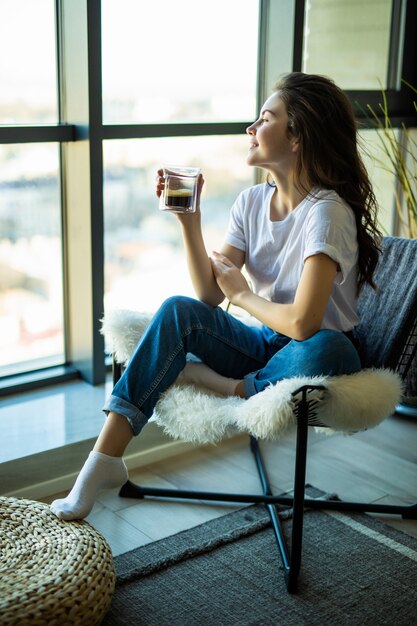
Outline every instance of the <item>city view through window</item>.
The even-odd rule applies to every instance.
[[[103,118],[106,123],[143,123],[253,120],[256,110],[258,0],[231,0],[225,5],[219,0],[214,0],[203,28],[193,1],[182,0],[174,6],[167,0],[157,3],[138,3],[131,0],[102,0],[103,58]],[[179,228],[174,216],[160,214],[154,191],[156,170],[162,163],[197,164],[204,172],[207,181],[204,193],[204,218],[209,249],[220,247],[231,204],[241,189],[253,183],[253,172],[245,164],[247,142],[244,136],[207,137],[111,141],[104,143],[105,305],[113,308],[124,306],[153,311],[171,293],[192,293],[180,241]],[[64,362],[64,303],[62,219],[60,201],[59,146],[51,143],[0,145],[0,376]],[[0,7],[0,17],[7,14],[7,20],[0,20],[0,56],[11,61],[0,66],[0,124],[40,124],[58,122],[54,0],[5,0]],[[175,30],[187,32],[186,42],[173,48],[169,43]],[[213,31],[216,24],[219,37],[217,55],[212,53]],[[223,16],[219,30],[218,15],[220,10]],[[227,54],[231,44],[235,54]],[[162,62],[165,68],[155,70]]]
[[[102,0],[103,123],[142,124],[252,121],[256,115],[258,44],[258,0],[211,0],[203,21],[193,0],[138,2],[134,0]],[[254,171],[246,165],[247,139],[244,135],[209,136],[108,140],[103,143],[104,179],[105,269],[104,309],[127,308],[153,312],[166,297],[175,294],[193,295],[186,266],[176,217],[159,211],[154,191],[156,169],[163,164],[200,166],[206,179],[202,200],[203,225],[208,252],[221,246],[231,206],[240,191],[254,182]],[[65,362],[64,300],[64,237],[62,224],[59,147],[57,143],[0,144],[0,376]],[[2,0],[0,7],[0,125],[46,124],[58,122],[55,16],[55,0]],[[330,74],[345,88],[378,88],[378,71],[385,76],[390,0],[377,0],[367,4],[367,29],[372,30],[371,12],[380,9],[373,40],[379,42],[375,67],[354,85],[346,56],[330,55],[320,58],[318,15],[323,14],[336,31],[343,22],[343,3],[336,1],[332,12],[324,0],[310,0],[306,5],[306,24],[304,69]],[[391,193],[392,177],[376,162],[383,159],[373,130],[361,132],[367,163],[380,201],[382,227],[390,232],[392,200]]]
[[[213,0],[204,10],[204,27],[196,3],[190,0],[173,3],[167,0],[156,3],[138,3],[133,0],[123,0],[122,5],[116,0],[104,0],[103,5],[103,118],[108,123],[224,122],[252,120],[256,114],[257,51],[258,45],[258,0]],[[105,309],[130,308],[154,312],[165,298],[174,294],[193,295],[182,249],[180,229],[175,216],[160,212],[154,191],[156,170],[163,165],[187,165],[200,167],[206,180],[202,200],[202,218],[208,252],[221,246],[231,206],[239,191],[253,183],[254,173],[246,164],[247,142],[245,136],[219,136],[177,137],[136,140],[106,141],[104,147],[105,275]],[[146,24],[137,38],[137,30],[140,23]]]
[[[62,253],[61,218],[59,178],[59,150],[57,144],[44,143],[40,144],[7,144],[0,146],[0,376],[18,371],[64,361]],[[56,123],[58,119],[56,61],[55,15],[53,0],[2,0],[0,7],[0,124],[11,125]]]

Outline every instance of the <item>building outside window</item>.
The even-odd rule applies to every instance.
[[[202,200],[202,217],[208,251],[220,247],[227,224],[229,209],[240,190],[254,183],[254,171],[245,164],[247,144],[244,134],[186,136],[160,137],[158,125],[183,123],[189,125],[214,122],[224,124],[227,132],[227,123],[254,120],[257,106],[258,0],[213,0],[204,11],[204,25],[198,4],[190,0],[174,3],[168,0],[157,3],[138,3],[133,0],[105,0],[102,4],[103,96],[103,122],[111,124],[146,124],[155,137],[149,138],[106,141],[104,145],[105,284],[105,308],[130,308],[154,312],[167,296],[177,294],[193,295],[183,252],[179,225],[174,216],[159,212],[157,199],[154,192],[156,171],[162,165],[200,166],[206,180]]]
[[[98,340],[99,316],[114,307],[154,311],[165,297],[179,293],[192,295],[176,217],[160,212],[154,192],[156,169],[163,164],[194,165],[202,168],[206,181],[202,199],[204,231],[209,252],[221,245],[231,206],[238,193],[257,179],[252,169],[245,165],[247,145],[244,128],[255,118],[259,106],[281,74],[294,69],[329,75],[361,105],[377,97],[381,86],[387,89],[399,125],[409,114],[402,105],[402,70],[410,80],[405,46],[410,45],[412,24],[404,15],[413,5],[402,0],[343,1],[337,0],[211,0],[207,2],[161,0],[157,3],[126,0],[2,0],[0,7],[0,289],[0,381],[6,388],[12,376],[54,366],[77,364],[72,338],[80,323],[95,329],[87,342],[80,331],[78,341],[84,349],[79,360],[104,363],[104,347]],[[385,172],[375,130],[362,118],[361,138],[364,156],[381,207],[380,220],[385,234],[393,233],[393,177]],[[81,286],[82,270],[90,268],[95,307],[76,320],[73,313],[86,296]],[[103,240],[102,251],[76,248],[81,275],[74,275],[74,235],[84,230],[86,241]],[[75,162],[80,168],[79,177],[71,175],[71,162],[64,154],[67,146],[78,146]],[[97,159],[90,169],[77,159],[86,147]],[[71,194],[84,206],[77,221],[73,222]],[[77,115],[83,97],[88,121]],[[74,41],[69,45],[63,33],[70,33]]]
[[[64,323],[61,209],[60,204],[60,169],[58,145],[53,143],[0,144],[0,376],[65,362]],[[55,9],[53,0],[3,0],[0,6],[0,125],[27,125],[56,124],[58,119]]]

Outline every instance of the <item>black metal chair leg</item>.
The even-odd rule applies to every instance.
[[[119,493],[120,497],[141,498],[149,496],[182,499],[251,503],[261,503],[265,505],[269,514],[282,562],[287,589],[289,593],[296,593],[301,561],[303,524],[308,426],[308,405],[306,397],[306,393],[304,389],[302,399],[299,404],[297,427],[297,440],[294,485],[294,497],[282,496],[274,496],[272,490],[258,443],[255,438],[250,437],[250,446],[254,457],[262,487],[263,495],[210,492],[189,490],[165,489],[136,485],[128,481],[122,486]],[[281,522],[276,508],[277,504],[284,504],[288,506],[293,506],[293,517],[290,555]]]
[[[229,502],[255,504],[255,503],[264,504],[288,504],[288,498],[280,496],[255,494],[245,494],[188,490],[174,489],[168,489],[153,487],[144,487],[128,481],[121,487],[118,496],[139,499],[146,497],[169,498],[191,500],[201,500],[223,502]]]
[[[308,434],[308,405],[306,396],[306,392],[304,389],[302,401],[299,404],[299,408],[297,420],[296,454],[295,463],[294,487],[293,510],[293,516],[291,540],[291,551],[290,568],[287,579],[287,588],[289,593],[297,593],[298,577],[301,565],[303,530],[304,514],[305,484]]]
[[[308,413],[307,390],[303,389],[302,397],[298,405],[297,428],[297,435],[293,499],[287,497],[288,504],[292,503],[293,509],[293,517],[291,539],[291,550],[289,555],[285,538],[275,505],[265,502],[267,508],[270,515],[272,525],[277,541],[284,569],[284,574],[288,593],[297,593],[299,571],[301,566],[302,544],[304,513],[305,485],[307,451],[308,431]],[[251,449],[254,455],[264,494],[272,494],[272,491],[257,440],[251,437]]]
[[[290,561],[288,549],[282,527],[275,504],[264,502],[269,514],[272,526],[276,539],[282,562],[285,578],[287,579],[290,568]],[[265,495],[272,495],[272,491],[266,469],[257,440],[251,436],[250,441],[250,446],[254,457],[262,487]]]

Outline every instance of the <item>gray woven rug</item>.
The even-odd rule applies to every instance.
[[[267,514],[262,506],[250,506],[115,558],[117,585],[111,608],[102,626],[135,625],[158,626],[212,626],[341,625],[415,625],[417,618],[417,540],[365,515],[307,511],[305,517],[304,548],[298,595],[289,595],[285,588],[280,560]],[[283,526],[290,528],[290,522],[287,518]]]

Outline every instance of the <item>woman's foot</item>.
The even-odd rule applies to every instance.
[[[108,489],[122,486],[126,481],[128,477],[128,473],[123,458],[110,456],[96,451],[91,451],[69,495],[64,499],[59,499],[52,502],[50,506],[52,512],[59,518],[65,520],[81,519],[87,516],[93,507],[98,492],[104,489]]]

